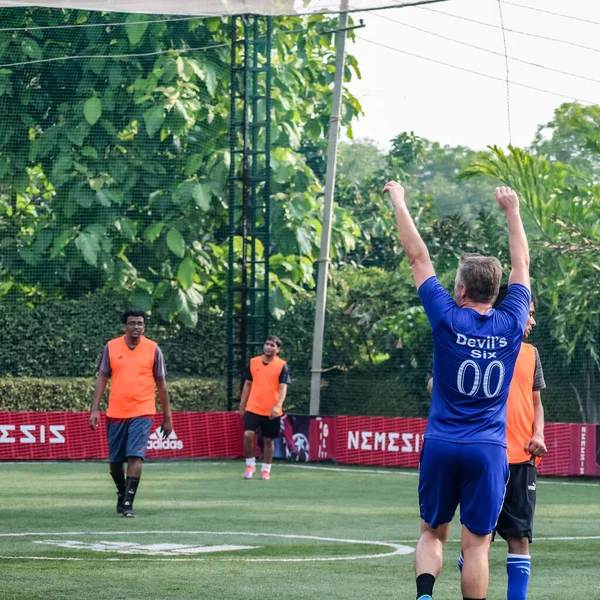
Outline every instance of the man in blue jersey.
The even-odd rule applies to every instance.
[[[529,250],[519,211],[519,201],[515,192],[507,187],[496,188],[494,195],[507,220],[511,263],[508,295],[497,309],[492,308],[499,289],[502,271],[499,261],[495,258],[472,254],[463,255],[457,272],[453,299],[438,282],[428,251],[411,218],[404,199],[404,190],[400,184],[390,181],[383,190],[390,195],[403,248],[410,262],[418,292],[433,333],[434,349],[432,401],[420,463],[419,496],[421,520],[421,534],[415,553],[417,599],[431,600],[435,581],[442,568],[443,547],[448,538],[451,521],[459,504],[462,529],[462,552],[464,559],[461,583],[463,600],[485,600],[489,577],[488,554],[491,537],[502,505],[508,470],[506,451],[506,404],[509,387],[528,317],[531,299],[529,276]]]

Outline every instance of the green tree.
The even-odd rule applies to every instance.
[[[227,18],[195,19],[159,22],[146,16],[38,9],[4,9],[0,46],[0,110],[16,117],[0,122],[1,293],[35,297],[49,295],[75,297],[100,287],[129,295],[133,303],[145,309],[158,308],[162,316],[193,326],[206,296],[211,303],[222,304],[227,260],[227,178],[229,166],[229,91],[230,27]],[[324,123],[329,112],[335,50],[332,35],[321,33],[336,23],[320,15],[308,18],[279,18],[273,38],[272,114],[264,117],[271,123],[273,146],[273,283],[289,303],[297,286],[312,286],[312,263],[318,247],[321,183],[300,151],[303,138],[324,140]],[[334,245],[342,251],[352,246],[353,224],[344,211],[335,212]],[[361,106],[346,92],[344,103],[347,124]]]
[[[567,362],[576,361],[581,367],[582,375],[570,383],[577,400],[583,422],[598,422],[600,415],[600,403],[593,390],[599,376],[600,362],[600,290],[598,286],[600,227],[597,217],[600,206],[600,187],[593,182],[591,172],[588,183],[572,183],[582,175],[560,162],[511,147],[507,153],[495,147],[462,172],[461,177],[468,178],[479,176],[492,177],[517,190],[521,199],[532,248],[533,275],[536,289],[547,305],[552,318],[550,329]]]

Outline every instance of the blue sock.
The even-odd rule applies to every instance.
[[[509,553],[507,556],[507,566],[506,568],[508,577],[507,600],[526,600],[528,584],[531,566],[531,557],[528,555],[522,555]]]
[[[458,560],[458,568],[460,572],[461,574],[462,572],[464,562],[464,558],[463,558],[462,554],[460,554]]]

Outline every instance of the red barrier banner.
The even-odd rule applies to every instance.
[[[571,474],[571,425],[563,423],[546,423],[544,429],[545,444],[547,448],[547,452],[538,467],[538,472],[543,475],[567,476]]]
[[[302,457],[294,460],[306,460],[306,452],[310,461],[334,460],[342,464],[354,464],[396,467],[418,467],[426,423],[425,419],[370,417],[303,417],[295,420],[310,419],[308,441],[303,433]],[[97,432],[88,429],[89,413],[48,412],[0,412],[0,460],[80,460],[109,458],[105,430],[105,418],[102,414]],[[242,439],[242,422],[237,412],[203,413],[179,412],[173,414],[173,433],[165,440],[158,432],[163,415],[155,415],[146,455],[148,459],[167,458],[238,458],[243,456]],[[545,427],[545,439],[548,451],[539,468],[540,474],[559,476],[600,476],[600,426],[580,424],[548,423]],[[296,447],[301,439],[296,439],[292,431],[291,440]]]
[[[571,456],[570,475],[593,475],[597,474],[596,452],[596,426],[591,425],[571,424]]]
[[[420,455],[426,423],[426,419],[355,417],[337,417],[335,458],[338,463],[400,467],[418,467]],[[599,427],[592,425],[549,423],[545,427],[545,440],[548,450],[539,467],[540,474],[559,476],[596,476],[600,474],[600,440],[596,440]],[[311,447],[314,442],[311,429]]]
[[[310,461],[330,460],[335,460],[337,424],[339,418],[333,417],[315,417],[311,419],[309,438],[310,443],[309,458]]]
[[[349,464],[375,465],[395,467],[417,467],[419,463],[419,456],[422,445],[422,437],[425,430],[426,420],[414,418],[352,417],[339,416],[337,420],[336,432],[335,457],[337,462]]]
[[[108,459],[108,449],[105,430],[105,417],[102,413],[98,430],[93,431],[88,428],[89,413],[51,412],[46,413],[28,412],[2,412],[0,416],[0,460],[61,460]],[[242,440],[239,415],[235,413],[202,413],[181,412],[173,414],[173,431],[168,439],[163,439],[158,431],[162,420],[161,414],[155,416],[147,451],[146,458],[236,458],[242,456]]]

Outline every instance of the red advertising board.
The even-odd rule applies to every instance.
[[[89,413],[50,412],[46,413],[28,412],[2,412],[0,416],[0,460],[21,460],[106,459],[108,455],[104,416],[102,414],[99,429],[92,432],[88,427]],[[147,458],[236,458],[242,455],[242,440],[239,415],[235,413],[202,413],[181,412],[173,414],[173,432],[168,439],[162,439],[156,431],[162,421],[162,415],[156,415],[148,444]]]
[[[417,467],[426,424],[426,419],[355,417],[336,417],[336,445],[335,458],[338,463],[402,467]],[[561,476],[593,476],[600,475],[600,466],[597,462],[598,445],[596,435],[599,428],[594,425],[548,423],[545,427],[545,440],[548,450],[539,467],[539,474]]]
[[[331,460],[335,460],[336,444],[336,434],[338,417],[316,417],[311,420],[309,438],[309,461]]]
[[[422,419],[371,417],[342,417],[337,417],[336,436],[336,448],[335,457],[337,462],[351,464],[375,465],[397,467],[418,467],[423,434],[425,430],[426,421]]]
[[[310,418],[310,424],[302,438],[302,448],[295,454],[290,451],[290,459],[306,460],[306,449],[310,461],[333,460],[339,463],[396,467],[418,467],[426,423],[426,419],[339,416]],[[107,459],[108,451],[103,414],[97,432],[88,429],[88,413],[47,412],[0,412],[0,460],[68,460]],[[167,440],[163,439],[157,431],[162,419],[162,415],[156,415],[148,444],[147,458],[238,458],[243,456],[242,441],[242,422],[238,414],[225,412],[209,413],[178,412],[173,414],[173,432]],[[597,436],[600,426],[580,424],[548,423],[545,428],[545,439],[548,451],[539,468],[540,474],[560,476],[600,476],[600,441]],[[296,446],[301,442],[292,435],[291,439]]]

